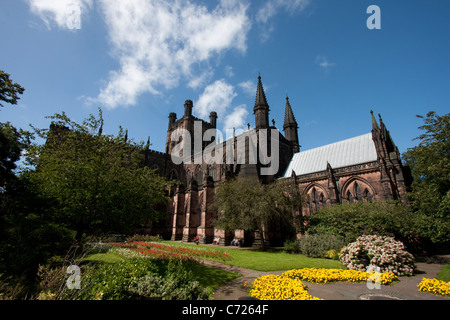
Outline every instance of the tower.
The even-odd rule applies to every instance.
[[[399,151],[386,127],[383,122],[381,116],[379,115],[380,126],[377,122],[371,109],[370,113],[372,117],[372,138],[374,142],[378,160],[381,175],[380,180],[384,190],[384,195],[386,199],[388,198],[399,199],[406,203],[408,201],[406,195],[410,182],[410,174],[403,166],[401,162],[401,157]]]
[[[294,153],[295,153],[299,152],[300,148],[298,136],[298,125],[295,119],[288,97],[286,97],[285,115],[283,129],[285,133],[285,137],[289,142],[291,146]]]
[[[269,128],[269,106],[267,102],[263,87],[261,80],[261,76],[258,76],[258,84],[257,89],[254,109],[255,121],[255,125],[256,129],[262,129]]]
[[[218,117],[217,118],[217,113],[213,111],[213,112],[210,113],[210,124],[212,128],[216,128],[217,119]]]
[[[184,114],[185,117],[190,117],[192,114],[193,103],[192,100],[186,100],[184,106],[185,111]]]

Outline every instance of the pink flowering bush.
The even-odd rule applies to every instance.
[[[381,273],[388,272],[393,272],[396,276],[412,275],[414,270],[414,259],[413,255],[406,251],[402,242],[396,240],[392,237],[372,235],[359,236],[356,241],[349,244],[341,250],[339,258],[342,264],[348,268],[355,270],[366,271],[375,267],[379,267]]]

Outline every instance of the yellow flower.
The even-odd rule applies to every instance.
[[[436,279],[423,278],[419,285],[418,284],[419,291],[432,293],[446,296],[450,296],[450,282],[447,282]]]

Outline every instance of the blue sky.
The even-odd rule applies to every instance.
[[[27,89],[17,106],[6,105],[0,111],[0,121],[11,121],[15,126],[27,129],[29,124],[42,128],[48,127],[50,120],[44,117],[64,110],[74,120],[81,121],[101,106],[105,121],[104,133],[117,134],[119,125],[127,129],[130,137],[137,141],[151,139],[153,150],[164,151],[169,112],[176,112],[180,118],[186,98],[194,101],[194,115],[207,120],[210,111],[218,111],[218,128],[224,131],[226,127],[245,128],[247,123],[254,125],[253,109],[258,73],[260,73],[271,110],[270,117],[281,131],[283,125],[285,98],[287,93],[299,126],[300,145],[305,150],[371,132],[370,110],[380,113],[401,153],[418,144],[411,140],[420,134],[418,128],[423,122],[414,115],[425,115],[430,109],[445,115],[450,109],[450,0],[369,0],[269,0],[265,1],[233,0],[212,1],[94,0],[2,0],[0,11],[0,69],[10,73],[13,80]],[[365,12],[370,5],[378,5],[381,12],[381,29],[368,30],[366,22],[371,15]]]

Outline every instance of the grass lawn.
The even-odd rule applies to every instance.
[[[231,256],[231,259],[224,262],[226,264],[254,270],[261,271],[273,271],[294,269],[301,268],[337,268],[346,269],[338,260],[311,258],[298,254],[288,254],[281,250],[262,251],[258,250],[243,249],[222,247],[215,247],[167,241],[162,241],[167,244],[194,247],[199,247],[209,249],[219,250],[226,253]]]
[[[436,277],[436,279],[443,281],[449,282],[450,280],[450,263],[447,263],[438,274]]]

